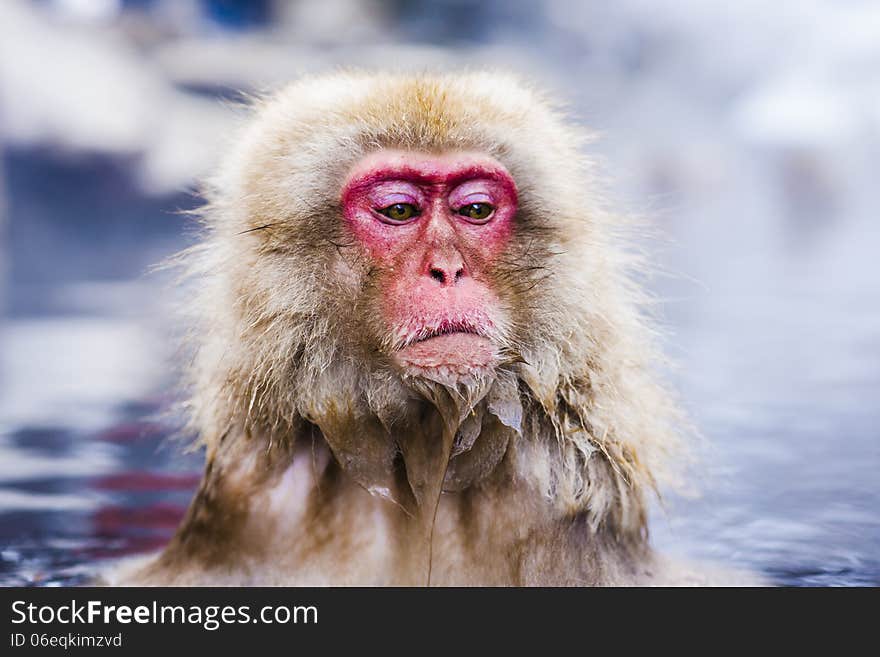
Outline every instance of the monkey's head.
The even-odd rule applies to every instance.
[[[385,493],[401,455],[413,490],[419,498],[418,463],[446,436],[445,488],[463,488],[488,475],[509,451],[568,509],[614,503],[598,499],[590,478],[617,471],[624,482],[651,479],[644,464],[657,443],[669,437],[670,404],[647,370],[653,352],[636,305],[636,292],[626,276],[627,258],[614,238],[614,220],[599,209],[582,149],[583,137],[543,97],[509,76],[478,73],[462,75],[391,75],[343,74],[303,79],[262,103],[207,190],[206,237],[189,260],[199,278],[196,311],[201,329],[193,383],[194,424],[211,449],[226,435],[240,434],[261,444],[284,445],[309,427],[322,433],[340,464],[371,491]]]

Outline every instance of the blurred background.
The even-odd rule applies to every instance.
[[[667,497],[654,511],[652,541],[664,551],[758,570],[782,585],[880,585],[880,184],[880,3],[861,1],[552,0],[526,3],[502,0],[6,0],[0,4],[0,585],[80,583],[102,560],[159,548],[170,536],[198,481],[201,458],[166,440],[173,430],[161,413],[174,400],[175,354],[167,281],[147,269],[192,241],[194,227],[180,212],[197,206],[194,182],[211,168],[223,139],[236,123],[238,92],[270,89],[299,74],[341,65],[406,68],[498,66],[519,71],[568,100],[579,119],[600,133],[590,152],[600,160],[614,203],[655,223],[662,237],[647,244],[664,274],[648,282],[663,301],[670,354],[681,364],[673,377],[707,441],[698,498]]]

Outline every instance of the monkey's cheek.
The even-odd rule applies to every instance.
[[[498,357],[496,349],[490,340],[482,336],[465,333],[454,333],[435,337],[411,345],[397,352],[395,358],[397,364],[409,374],[432,373],[441,372],[448,375],[463,376],[493,368],[497,363]]]

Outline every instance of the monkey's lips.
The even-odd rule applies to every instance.
[[[395,356],[398,363],[408,369],[447,369],[458,374],[465,374],[471,371],[491,366],[496,358],[496,352],[492,343],[488,338],[473,332],[465,331],[450,331],[432,335],[412,343],[396,352]]]

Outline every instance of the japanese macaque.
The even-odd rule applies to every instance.
[[[581,131],[569,124],[545,97],[510,76],[486,73],[429,75],[342,73],[303,79],[257,105],[255,114],[206,191],[204,241],[183,258],[194,279],[195,355],[191,375],[190,420],[207,450],[202,483],[177,533],[161,555],[123,578],[127,583],[185,585],[601,585],[667,583],[675,578],[649,547],[646,526],[648,497],[678,461],[682,419],[670,395],[654,374],[658,356],[631,269],[637,264],[620,238],[621,221],[599,206]]]

